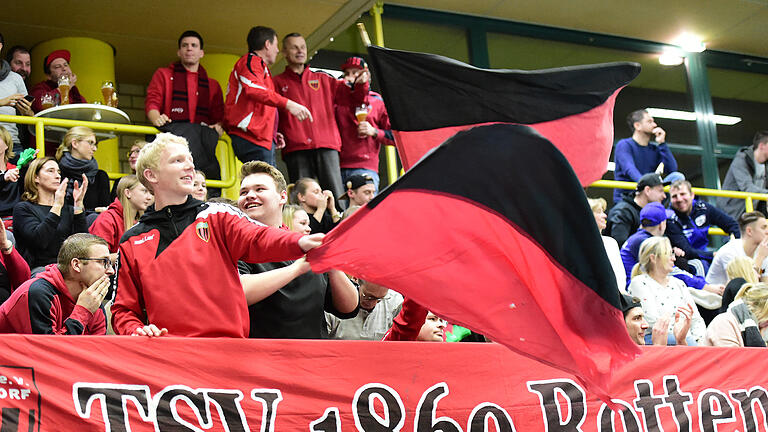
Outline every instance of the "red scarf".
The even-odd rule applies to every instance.
[[[172,81],[173,82],[171,108],[169,116],[172,121],[189,121],[190,117],[188,111],[187,71],[180,62],[172,63],[173,70]],[[198,69],[197,105],[195,115],[195,119],[197,123],[203,122],[208,124],[209,120],[209,83],[206,71],[201,64]]]

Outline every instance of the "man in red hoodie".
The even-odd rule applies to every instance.
[[[331,191],[335,197],[344,192],[340,171],[339,156],[341,141],[334,111],[334,104],[361,105],[368,92],[369,72],[362,69],[351,81],[350,85],[324,72],[311,70],[307,64],[307,47],[304,39],[299,33],[292,33],[283,38],[283,53],[287,63],[285,71],[274,78],[276,90],[279,94],[297,101],[308,107],[314,118],[314,122],[298,122],[289,116],[280,115],[279,130],[285,135],[285,147],[281,152],[288,169],[290,181],[295,183],[299,178],[306,177],[317,179],[322,189]]]
[[[91,234],[79,233],[71,236],[64,241],[58,255],[57,264],[48,265],[44,271],[15,290],[9,299],[0,306],[0,333],[91,335],[102,335],[106,333],[106,323],[104,313],[100,306],[109,288],[109,276],[115,273],[113,263],[109,257],[109,252],[105,240]]]
[[[275,92],[273,82],[268,67],[274,63],[278,54],[277,33],[272,28],[257,26],[250,29],[247,39],[249,52],[238,60],[229,78],[225,107],[225,128],[231,139],[233,150],[238,159],[243,163],[253,160],[261,160],[275,166],[273,146],[276,142],[279,149],[285,144],[282,135],[277,133],[277,108],[285,109],[289,115],[294,117],[300,122],[306,120],[313,121],[313,117],[307,108]]]

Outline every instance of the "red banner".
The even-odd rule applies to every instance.
[[[2,410],[2,431],[328,431],[431,431],[456,432],[511,431],[765,431],[768,397],[764,368],[765,349],[675,348],[646,348],[642,356],[619,371],[610,390],[616,404],[627,409],[615,415],[606,405],[587,393],[571,376],[515,354],[496,344],[344,341],[304,341],[111,337],[86,337],[5,335],[0,340],[0,406]]]

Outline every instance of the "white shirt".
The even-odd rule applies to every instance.
[[[615,274],[618,288],[622,293],[626,291],[626,273],[621,259],[619,247],[616,240],[614,238],[607,236],[602,236],[603,241],[606,253],[608,257]]]
[[[742,239],[732,239],[718,250],[715,255],[712,263],[706,276],[706,282],[710,284],[726,284],[729,280],[726,271],[727,265],[737,257],[743,257],[747,256],[744,251]],[[762,268],[768,268],[768,257],[762,262]]]
[[[689,304],[693,305],[693,315],[688,336],[692,337],[700,344],[706,334],[706,326],[685,283],[675,277],[669,276],[667,286],[663,286],[646,274],[640,274],[632,279],[628,289],[630,295],[640,298],[645,318],[649,325],[646,334],[651,334],[653,326],[660,316],[672,316],[678,307],[684,306]],[[672,335],[674,320],[670,320],[670,327],[668,331]]]

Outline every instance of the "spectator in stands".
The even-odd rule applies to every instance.
[[[289,230],[303,234],[310,234],[311,232],[309,217],[305,210],[300,206],[293,204],[286,204],[283,209],[283,223]]]
[[[333,339],[360,340],[381,340],[391,327],[394,319],[399,313],[402,307],[403,299],[402,295],[383,286],[360,280],[359,286],[360,307],[356,317],[347,319],[340,319],[333,315],[326,313],[326,317],[328,324],[329,337]]]
[[[282,148],[285,144],[283,135],[277,132],[277,108],[283,108],[292,116],[301,121],[308,120],[312,122],[312,115],[306,107],[282,96],[276,92],[268,67],[274,64],[279,51],[278,47],[277,34],[272,28],[258,26],[250,29],[247,39],[249,53],[239,59],[229,77],[227,94],[225,104],[226,109],[225,128],[231,139],[233,151],[239,160],[244,163],[253,160],[261,160],[275,166],[275,159],[273,147]]]
[[[2,160],[0,164],[4,169],[0,178],[0,217],[12,216],[14,206],[19,202],[23,189],[23,185],[19,183],[20,173],[19,169],[9,161],[14,157],[12,141],[10,133],[2,126],[0,126],[0,155],[2,155]]]
[[[346,192],[337,198],[340,200],[350,200],[350,206],[355,206],[360,207],[372,200],[376,192],[376,185],[372,177],[367,173],[363,174],[357,174],[349,176],[345,182]]]
[[[741,238],[731,240],[717,251],[706,277],[708,283],[724,284],[728,282],[726,267],[736,257],[743,256],[752,257],[756,269],[762,276],[768,267],[768,221],[762,213],[758,211],[741,214],[738,221],[741,234]]]
[[[677,180],[670,186],[671,206],[674,212],[669,218],[665,235],[670,238],[672,246],[680,249],[685,253],[684,257],[688,262],[688,264],[696,269],[695,274],[705,276],[714,255],[706,249],[708,245],[708,232],[710,225],[715,225],[730,235],[739,238],[740,234],[738,223],[728,215],[709,203],[695,199],[690,182],[686,180]]]
[[[627,120],[632,136],[621,140],[616,143],[614,155],[615,164],[614,179],[621,181],[629,181],[638,182],[644,174],[655,172],[660,164],[663,163],[663,171],[668,174],[664,181],[669,182],[685,178],[682,174],[677,171],[677,162],[665,142],[666,132],[656,124],[652,116],[645,110],[636,110],[628,115]],[[620,189],[614,189],[614,202],[618,203],[622,199]]]
[[[422,306],[410,299],[404,299],[401,311],[393,321],[393,325],[382,340],[388,341],[414,341],[437,342],[445,341],[445,333],[446,321],[442,319]]]
[[[205,173],[199,170],[196,170],[193,184],[193,188],[192,197],[198,200],[202,201],[206,201],[208,198],[208,192]]]
[[[264,226],[248,219],[237,210],[225,204],[203,203],[190,197],[193,187],[194,165],[185,139],[162,132],[140,152],[137,168],[139,181],[155,196],[155,204],[143,215],[138,224],[126,231],[119,246],[120,260],[117,295],[112,310],[112,326],[116,333],[124,335],[162,336],[168,332],[176,336],[225,337],[247,337],[249,328],[247,305],[236,267],[237,261],[241,259],[253,262],[271,262],[301,257],[308,250],[320,245],[323,235],[303,236],[299,234]],[[162,274],[172,268],[175,277],[169,279]]]
[[[105,315],[101,305],[109,286],[109,275],[114,274],[114,265],[109,256],[109,252],[103,239],[87,233],[73,234],[64,241],[58,254],[57,264],[47,266],[45,270],[35,278],[24,283],[0,308],[0,333],[82,335],[106,335]]]
[[[74,182],[84,176],[88,178],[88,191],[83,202],[85,208],[89,213],[100,207],[105,208],[110,205],[109,195],[110,191],[109,178],[106,172],[99,169],[97,161],[93,157],[99,146],[93,131],[88,127],[76,126],[68,130],[56,152],[56,158],[59,162],[62,178],[69,179],[69,185],[67,189],[68,196],[70,196]]]
[[[640,246],[648,238],[654,236],[662,236],[665,231],[667,223],[668,211],[659,202],[652,202],[643,207],[640,213],[640,227],[633,235],[629,237],[620,250],[620,254],[628,284],[630,280],[633,267],[637,264]]]
[[[754,137],[752,146],[743,147],[739,149],[732,161],[722,185],[722,190],[728,190],[758,193],[768,193],[768,168],[765,163],[768,159],[768,130],[757,131]],[[746,211],[744,199],[717,197],[717,206],[736,220]],[[766,201],[758,201],[755,209],[766,214]]]
[[[627,285],[627,276],[623,266],[619,247],[615,239],[609,236],[601,235],[606,253],[616,276],[617,287],[620,291],[624,291]],[[601,233],[606,228],[607,222],[607,216],[605,212],[607,204],[603,198],[592,199],[588,197],[588,202],[591,208],[598,228]]]
[[[340,171],[339,153],[341,142],[334,109],[334,104],[343,104],[351,106],[361,106],[368,91],[369,72],[365,71],[357,75],[353,81],[351,89],[343,80],[337,79],[327,73],[311,70],[307,64],[308,59],[306,41],[299,33],[291,33],[282,40],[283,54],[287,64],[284,72],[274,77],[275,87],[281,95],[301,103],[311,111],[314,118],[314,122],[300,122],[288,115],[281,113],[279,120],[279,129],[285,137],[285,147],[281,152],[288,169],[289,178],[293,182],[306,177],[318,179],[322,188],[331,191],[336,198],[344,192]]]
[[[731,347],[766,347],[765,339],[768,335],[765,330],[768,326],[768,285],[763,283],[754,284],[750,283],[744,285],[736,296],[735,300],[728,306],[727,311],[716,316],[708,326],[703,345]]]
[[[313,233],[327,233],[337,225],[341,217],[335,206],[332,192],[328,190],[322,190],[316,180],[309,178],[300,178],[295,185],[289,185],[288,192],[291,197],[291,202],[299,204],[307,213],[310,217],[310,227]]]
[[[342,318],[349,318],[357,315],[358,297],[356,288],[343,272],[333,270],[325,274],[316,274],[310,271],[308,263],[303,259],[297,261],[265,262],[244,260],[238,264],[250,314],[250,336],[256,338],[328,338],[324,310]],[[252,161],[243,165],[241,172],[241,184],[238,205],[249,217],[270,227],[280,228],[283,224],[282,208],[288,198],[284,176],[275,168],[264,161]]]
[[[676,310],[690,307],[693,311],[690,331],[686,339],[677,339],[672,332],[672,328],[667,332],[670,337],[668,344],[683,344],[694,345],[703,338],[705,331],[705,324],[696,307],[688,288],[681,280],[670,276],[674,266],[674,259],[669,239],[665,237],[655,236],[647,239],[641,244],[639,254],[639,262],[632,271],[632,280],[628,289],[628,294],[637,297],[641,300],[644,314],[650,326],[654,325],[657,319],[664,316],[671,317]],[[652,343],[651,332],[646,330],[645,340],[647,345]]]
[[[124,232],[137,223],[140,218],[153,201],[153,196],[139,181],[135,175],[128,175],[120,179],[117,191],[118,196],[105,212],[101,212],[89,228],[89,232],[104,239],[107,243],[110,253],[117,253],[120,240]]]
[[[721,302],[720,313],[726,312],[729,305],[735,299],[736,295],[741,289],[744,284],[749,283],[755,284],[759,282],[759,276],[755,268],[754,262],[751,257],[741,256],[733,259],[726,267],[726,272],[729,279],[723,294]]]
[[[67,50],[54,50],[43,59],[43,69],[48,79],[36,84],[31,88],[30,93],[35,99],[32,103],[32,111],[38,112],[43,110],[42,103],[43,96],[47,94],[51,96],[54,100],[61,102],[61,96],[59,90],[59,79],[63,76],[68,76],[70,86],[69,95],[69,103],[87,103],[87,101],[81,94],[76,84],[77,77],[70,68],[71,53]]]
[[[6,55],[6,60],[10,65],[11,71],[15,72],[21,76],[25,83],[25,86],[28,85],[27,81],[31,73],[31,60],[29,51],[24,47],[20,45],[15,45],[9,49]]]
[[[689,332],[693,311],[691,305],[680,308],[674,313],[674,321],[672,321],[673,317],[667,316],[658,317],[651,331],[651,345],[667,346],[668,342],[668,330],[671,322],[673,323],[672,330],[673,335],[676,341],[680,341],[679,345],[686,345],[685,337]],[[628,332],[633,341],[639,345],[646,345],[645,335],[649,327],[648,323],[645,318],[640,299],[622,294],[622,308]]]
[[[5,115],[21,115],[30,116],[34,115],[29,101],[24,98],[27,96],[27,89],[22,76],[14,72],[9,62],[2,60],[0,63],[0,114]],[[7,143],[18,155],[23,149],[19,132],[19,126],[15,123],[2,122],[0,125],[6,129],[11,135],[12,143]],[[4,43],[4,39],[2,34],[0,34],[0,51]]]
[[[18,288],[31,277],[30,269],[28,264],[18,252],[9,238],[4,224],[0,222],[0,304],[8,299],[12,291]]]
[[[379,191],[380,179],[378,174],[380,145],[394,145],[394,140],[388,116],[382,97],[377,93],[369,91],[362,103],[356,106],[354,101],[338,101],[335,105],[335,114],[341,139],[340,162],[342,182],[346,184],[351,176],[358,174],[368,174],[373,180],[375,193]],[[360,57],[350,57],[340,66],[343,73],[343,78],[347,85],[354,86],[355,80],[363,73],[367,71],[367,65],[364,59]],[[357,121],[356,110],[364,107],[367,112],[365,120]]]
[[[639,214],[641,209],[650,202],[660,202],[664,200],[665,196],[663,188],[663,182],[660,176],[654,173],[650,173],[642,176],[638,182],[634,196],[627,194],[623,197],[622,201],[616,204],[608,213],[607,234],[615,239],[619,246],[623,246],[624,242],[628,239],[630,235],[636,231],[640,224],[640,218]]]
[[[145,109],[148,121],[163,131],[172,133],[187,139],[197,169],[205,173],[208,178],[220,179],[220,167],[215,155],[215,151],[219,138],[224,132],[222,125],[225,116],[224,99],[220,84],[209,76],[200,62],[204,55],[204,42],[202,36],[194,30],[188,30],[179,35],[177,56],[179,60],[156,70],[149,84],[145,101]]]
[[[136,165],[140,151],[147,143],[146,141],[142,140],[135,140],[130,149],[126,155],[130,168],[130,172],[135,175],[136,173]],[[110,193],[110,197],[113,201],[117,196],[117,189],[119,182],[118,180],[115,180]]]
[[[58,164],[54,158],[47,157],[32,161],[24,179],[24,192],[19,203],[15,207],[13,212],[14,230],[20,252],[27,261],[35,274],[43,270],[43,266],[56,262],[58,251],[65,239],[73,234],[87,232],[83,200],[88,188],[87,176],[83,175],[81,181],[74,181],[72,196],[74,205],[64,203],[69,180],[61,178]]]

